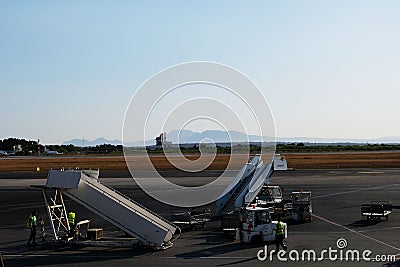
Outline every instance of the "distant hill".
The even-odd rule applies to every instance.
[[[67,141],[63,142],[62,145],[69,145],[71,144],[75,146],[80,147],[84,146],[86,147],[90,146],[94,146],[106,144],[117,145],[121,145],[122,143],[122,141],[118,140],[108,140],[102,137],[101,137],[94,140],[78,139],[74,139]]]
[[[171,141],[173,143],[198,143],[207,138],[212,140],[217,143],[238,142],[244,142],[248,141],[253,142],[258,142],[274,139],[270,137],[263,137],[256,135],[247,135],[244,133],[236,131],[228,131],[228,132],[216,130],[208,130],[200,133],[189,130],[184,130],[180,132],[177,129],[167,133],[167,141]],[[366,143],[375,144],[373,143],[379,144],[383,143],[388,144],[400,144],[400,137],[393,136],[391,137],[385,137],[373,139],[328,138],[310,137],[277,137],[275,141],[286,143],[297,143],[301,142],[306,143],[313,143],[329,144],[338,143],[345,144],[349,143],[360,144]]]
[[[198,143],[202,141],[206,143],[212,141],[206,140],[209,139],[216,143],[243,142],[259,142],[267,140],[274,140],[271,138],[254,135],[249,135],[236,131],[228,131],[228,132],[217,130],[209,130],[201,132],[197,132],[189,130],[177,131],[179,130],[174,130],[167,133],[167,141],[171,142],[174,144],[183,144]],[[392,136],[394,137],[385,137],[373,139],[356,139],[334,138],[302,137],[277,137],[276,140],[279,143],[295,143],[324,144],[382,144],[380,143],[389,144],[400,144],[400,137]],[[84,140],[84,146],[93,146],[105,144],[119,145],[123,144],[121,140],[108,140],[102,137],[92,140]],[[71,144],[75,146],[82,147],[83,143],[83,139],[73,139],[68,141],[63,142],[63,145],[67,145]],[[128,146],[143,146],[143,141],[135,141],[125,144]],[[155,145],[155,139],[145,141],[145,145]]]
[[[189,130],[184,130],[180,131],[176,130],[167,133],[167,141],[171,141],[173,143],[178,143],[182,144],[189,143],[198,143],[202,141],[206,143],[214,142],[216,143],[239,142],[248,142],[246,141],[255,142],[260,142],[268,138],[255,135],[249,135],[236,131],[230,131],[210,130],[204,131],[200,133]],[[210,139],[206,141],[205,139]]]
[[[373,144],[382,144],[380,143],[389,144],[399,144],[400,142],[400,136],[398,137],[384,137],[372,139],[365,139],[343,138],[330,138],[308,137],[289,137],[277,138],[277,142],[291,143],[292,142],[297,143],[301,142],[306,143],[329,144],[368,144],[366,143]]]

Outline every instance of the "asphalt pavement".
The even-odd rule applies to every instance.
[[[309,223],[295,223],[288,221],[287,254],[280,260],[274,255],[271,261],[269,255],[263,260],[265,246],[244,244],[234,241],[232,237],[224,236],[219,227],[219,221],[212,221],[203,228],[183,232],[172,248],[161,251],[155,251],[151,249],[138,249],[99,247],[83,247],[53,244],[50,240],[52,235],[48,226],[46,231],[48,242],[39,244],[35,247],[25,246],[30,232],[24,226],[31,210],[36,210],[47,220],[41,191],[30,187],[31,184],[44,184],[46,175],[30,174],[0,174],[0,250],[5,266],[133,266],[252,266],[256,265],[327,266],[400,266],[400,169],[336,169],[334,170],[303,170],[275,172],[271,179],[271,184],[283,186],[285,196],[293,191],[312,190],[314,219]],[[109,173],[101,175],[101,181],[113,187],[168,219],[170,215],[176,208],[156,201],[141,190],[127,173]],[[361,220],[360,210],[362,204],[375,200],[392,201],[393,212],[387,221],[383,220],[367,223]],[[76,211],[77,220],[91,219],[91,227],[102,227],[107,235],[117,235],[122,234],[114,227],[70,199],[66,199],[66,206]],[[220,173],[214,171],[199,177],[173,172],[163,173],[171,181],[182,185],[197,186],[213,181]],[[369,260],[349,261],[341,260],[339,256],[355,250],[361,254],[370,251]],[[310,249],[316,252],[316,260],[291,260],[289,254],[295,259],[297,251],[301,255]],[[395,255],[396,259],[377,261],[378,257],[387,258]],[[212,202],[208,207],[214,211],[216,206]],[[338,239],[347,246],[339,248]],[[338,251],[329,255],[329,249]],[[38,242],[42,238],[38,230]],[[268,245],[267,251],[275,247]]]

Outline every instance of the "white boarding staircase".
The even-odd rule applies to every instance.
[[[258,155],[256,155],[251,162],[244,166],[237,176],[228,187],[217,201],[217,214],[225,214],[233,212],[252,203],[255,199],[262,189],[263,185],[268,185],[270,181],[271,176],[275,170],[287,170],[287,163],[284,157],[280,155],[274,155],[270,162],[264,164]],[[242,170],[249,170],[251,166],[256,166],[247,174]]]
[[[55,240],[60,239],[60,230],[69,231],[69,226],[66,222],[67,214],[62,196],[65,195],[88,209],[130,235],[139,239],[142,244],[158,248],[166,248],[170,247],[175,239],[175,232],[180,231],[179,228],[165,219],[124,195],[113,189],[99,182],[98,177],[99,172],[91,170],[71,170],[65,171],[55,170],[51,170],[48,174],[46,185],[41,186],[52,228]],[[48,191],[51,189],[56,191],[54,197],[49,197]]]

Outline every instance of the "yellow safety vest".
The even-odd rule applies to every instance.
[[[74,224],[75,220],[75,213],[74,212],[70,212],[68,215],[68,223],[73,224]]]
[[[36,220],[36,216],[32,215],[31,214],[28,218],[26,225],[27,228],[30,228],[31,221],[32,223],[32,225],[35,226],[37,225]]]
[[[284,224],[282,222],[278,222],[276,226],[276,235],[284,235]]]

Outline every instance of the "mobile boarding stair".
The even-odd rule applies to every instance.
[[[240,208],[249,206],[255,199],[262,189],[263,185],[268,185],[270,181],[270,178],[275,170],[287,170],[287,164],[285,159],[279,155],[274,155],[270,162],[265,165],[258,154],[253,159],[242,168],[232,182],[222,194],[220,198],[217,201],[217,207],[216,214],[229,214],[240,209]]]
[[[256,154],[250,162],[245,165],[233,180],[217,201],[216,213],[222,216],[221,221],[221,227],[225,233],[231,233],[236,231],[238,224],[237,222],[239,217],[239,210],[244,207],[248,207],[256,198],[261,191],[264,185],[268,185],[270,181],[271,176],[275,170],[287,170],[287,163],[284,157],[280,155],[274,155],[270,162],[266,164],[264,164],[260,156]]]
[[[258,167],[262,165],[262,160],[260,159],[260,155],[255,155],[250,161],[250,162],[243,166],[231,183],[225,190],[217,201],[216,206],[217,204],[216,213],[219,214],[227,214],[232,213],[235,209],[235,202],[237,198],[241,195],[243,191],[248,191],[249,184],[252,179],[253,175]]]
[[[165,249],[171,247],[174,240],[180,235],[180,228],[148,209],[117,191],[99,182],[98,178],[99,174],[99,170],[50,170],[48,174],[46,185],[40,186],[34,186],[42,189],[43,194],[54,238],[57,241],[65,240],[65,234],[71,231],[67,222],[67,212],[63,198],[64,195],[85,207],[126,233],[135,238],[141,245],[148,246],[158,249]],[[67,241],[73,242],[75,238],[67,237]]]

